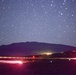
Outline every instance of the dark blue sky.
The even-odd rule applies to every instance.
[[[0,45],[7,44],[9,44],[17,42],[35,41],[39,42],[54,43],[59,44],[63,44],[67,45],[76,46],[76,0],[0,0]]]

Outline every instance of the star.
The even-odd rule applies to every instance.
[[[0,45],[19,42],[25,42],[30,41],[43,42],[50,43],[63,44],[67,45],[76,46],[75,40],[76,36],[75,37],[76,33],[76,1],[74,0],[0,0],[0,42],[1,40]]]

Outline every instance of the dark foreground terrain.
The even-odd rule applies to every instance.
[[[41,61],[32,62],[25,64],[0,64],[0,75],[76,75],[76,60],[68,61],[70,60],[43,60]]]

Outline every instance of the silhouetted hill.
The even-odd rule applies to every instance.
[[[47,51],[56,52],[62,52],[70,50],[76,50],[76,47],[68,46],[67,45],[55,44],[44,43],[32,42],[27,42],[23,43],[15,43],[8,45],[4,45],[0,46],[0,55],[9,55],[18,56],[16,55],[21,56],[21,55],[24,56],[22,55],[27,56],[25,55],[39,54],[41,52]]]

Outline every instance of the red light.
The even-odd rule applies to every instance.
[[[35,59],[35,56],[32,56],[33,59]]]

